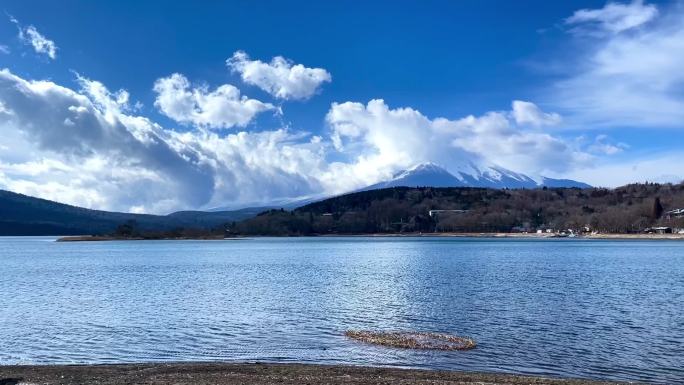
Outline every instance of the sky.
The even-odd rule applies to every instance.
[[[523,1],[326,1],[206,1],[199,7],[188,1],[63,1],[7,0],[0,4],[0,164],[0,188],[84,207],[131,212],[166,213],[178,210],[248,205],[295,197],[340,194],[387,179],[396,172],[424,162],[434,162],[453,172],[466,165],[498,166],[535,177],[571,178],[597,186],[613,187],[634,182],[680,182],[684,177],[684,2]]]

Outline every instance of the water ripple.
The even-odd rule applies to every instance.
[[[248,361],[301,362],[490,371],[550,376],[594,378],[684,385],[684,244],[676,242],[589,241],[535,242],[511,240],[343,238],[307,239],[259,239],[240,242],[110,242],[77,244],[45,242],[45,238],[0,238],[0,357],[0,364],[58,363],[113,363],[151,361]],[[343,338],[345,329],[420,330],[471,336],[478,341],[478,348],[468,352],[424,352],[365,345]]]

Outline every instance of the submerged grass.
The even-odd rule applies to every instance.
[[[374,331],[352,330],[347,330],[345,334],[348,338],[367,343],[391,347],[409,349],[455,350],[467,350],[475,348],[477,345],[474,339],[468,337],[464,337],[441,333],[423,332],[404,332],[398,331],[386,332]]]

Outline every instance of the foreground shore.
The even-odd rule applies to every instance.
[[[262,385],[270,384],[293,385],[339,384],[354,385],[376,384],[397,385],[419,384],[462,385],[514,385],[525,384],[548,385],[580,385],[619,384],[615,382],[609,382],[567,379],[551,379],[538,377],[462,372],[343,366],[309,365],[301,364],[259,364],[209,363],[172,363],[166,364],[76,365],[20,366],[0,366],[0,385],[70,385],[74,384],[93,385],[130,385],[135,384],[158,385],[166,384],[183,385]]]

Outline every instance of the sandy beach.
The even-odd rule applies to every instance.
[[[429,384],[450,385],[513,385],[526,384],[549,385],[583,385],[620,384],[616,382],[593,381],[572,379],[552,379],[536,377],[449,371],[433,371],[387,368],[293,364],[262,364],[258,363],[246,364],[222,363],[172,363],[166,364],[77,365],[23,366],[0,366],[0,385],[70,385],[74,384],[93,385],[131,385],[135,384],[156,385],[168,384],[181,385],[268,385],[274,384],[291,385],[343,384],[350,385],[382,384],[389,385]]]

